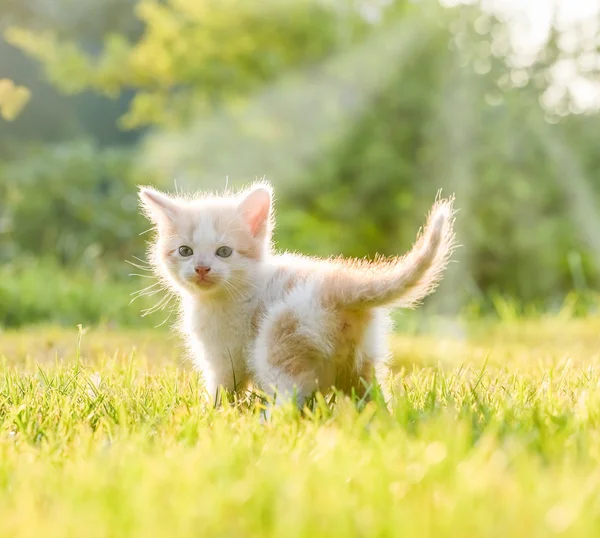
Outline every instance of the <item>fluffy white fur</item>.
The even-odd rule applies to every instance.
[[[440,280],[454,245],[452,199],[436,201],[425,229],[410,252],[406,256],[371,261],[336,258],[325,260],[289,254],[275,254],[270,246],[273,227],[272,190],[268,184],[256,184],[244,192],[219,196],[203,194],[188,198],[171,196],[146,187],[139,190],[143,211],[154,224],[157,232],[150,251],[150,259],[158,277],[181,297],[181,329],[192,352],[195,363],[202,371],[209,394],[214,397],[219,385],[233,392],[252,384],[269,393],[277,393],[279,402],[296,394],[298,405],[315,390],[327,391],[334,386],[340,390],[362,392],[374,376],[383,373],[388,356],[387,339],[390,328],[388,308],[414,306],[434,289]]]

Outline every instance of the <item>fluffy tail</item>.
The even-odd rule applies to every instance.
[[[431,210],[425,230],[418,238],[412,250],[403,257],[383,258],[372,261],[358,260],[338,260],[334,271],[326,275],[323,283],[326,302],[334,307],[357,308],[365,308],[383,306],[410,307],[418,303],[434,290],[442,278],[443,272],[455,246],[453,198],[443,200],[438,200]]]

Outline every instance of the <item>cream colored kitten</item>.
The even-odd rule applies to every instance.
[[[333,387],[350,393],[353,388],[360,395],[375,373],[382,374],[388,357],[387,338],[391,326],[387,309],[413,306],[431,292],[440,280],[454,245],[452,199],[438,201],[433,208],[424,232],[407,256],[375,260],[317,259],[291,254],[275,254],[270,246],[273,228],[272,189],[268,184],[257,184],[240,194],[223,196],[201,195],[193,198],[173,197],[144,186],[139,192],[144,212],[155,225],[157,233],[149,255],[156,272],[181,298],[181,328],[192,351],[195,363],[202,371],[209,394],[213,396],[220,385],[231,391],[252,384],[284,401],[295,395],[299,405],[315,390],[326,391]]]

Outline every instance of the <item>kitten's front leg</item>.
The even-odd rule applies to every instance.
[[[248,382],[248,376],[245,366],[238,361],[234,360],[237,355],[231,353],[229,349],[215,348],[207,345],[199,339],[194,337],[190,339],[190,349],[193,360],[196,367],[202,374],[206,398],[212,403],[217,404],[220,400],[220,389],[224,389],[228,392],[232,393],[245,388]]]
[[[233,393],[244,390],[247,386],[248,380],[247,374],[243,368],[230,366],[229,368],[222,364],[212,364],[205,362],[201,368],[205,387],[206,394],[210,401],[216,405],[220,402],[221,394],[223,389],[229,393]]]
[[[219,388],[224,384],[217,377],[212,369],[208,368],[202,368],[202,375],[204,383],[205,394],[209,401],[214,404],[217,405],[219,401]]]
[[[282,386],[273,388],[267,392],[269,400],[267,402],[264,409],[261,414],[260,419],[262,423],[270,422],[273,408],[285,406],[292,402],[301,410],[306,400],[307,395],[302,393],[298,393],[297,387],[290,388],[288,384],[283,384]]]

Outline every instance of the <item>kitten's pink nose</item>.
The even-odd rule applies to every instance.
[[[203,278],[210,272],[210,266],[199,265],[195,267],[195,271],[197,275]]]

